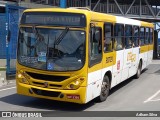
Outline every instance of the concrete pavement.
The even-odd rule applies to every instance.
[[[94,100],[85,105],[81,105],[70,103],[61,102],[49,100],[34,98],[26,96],[18,95],[16,93],[15,81],[7,85],[0,88],[0,111],[160,111],[160,103],[159,105],[160,99],[160,60],[154,60],[152,64],[148,66],[148,67],[141,75],[139,79],[130,78],[112,89],[109,96],[105,102],[100,103],[96,103]],[[123,120],[129,120],[126,118],[119,118],[117,119]],[[105,119],[103,118],[93,118],[93,120],[96,119]],[[117,118],[106,118],[112,120],[116,119]],[[139,118],[138,120],[144,120],[144,118]],[[145,120],[150,120],[151,118],[145,118]],[[160,118],[153,118],[155,120],[159,120]],[[131,120],[135,119],[137,120],[136,118],[131,118]],[[67,119],[71,119],[69,118],[64,118]],[[79,118],[74,118],[77,119],[81,119]]]

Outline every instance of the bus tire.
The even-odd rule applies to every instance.
[[[137,79],[140,77],[142,68],[142,64],[140,60],[138,67],[137,72],[135,76],[136,80]]]
[[[109,78],[108,76],[104,76],[103,81],[101,87],[100,97],[99,95],[96,99],[97,102],[102,102],[106,100],[109,94],[110,87],[110,83]]]

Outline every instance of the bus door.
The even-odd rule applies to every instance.
[[[90,25],[90,30],[89,43],[89,47],[88,45],[89,49],[88,50],[89,56],[88,61],[89,59],[88,74],[88,81],[87,92],[86,101],[88,101],[100,95],[102,80],[103,79],[102,76],[102,36],[103,26],[102,22],[92,22]]]
[[[122,75],[123,73],[122,77],[122,81],[128,78],[129,78],[131,70],[131,66],[132,66],[131,62],[132,54],[132,26],[130,25],[125,25],[125,36],[124,43],[125,47],[124,54],[124,60],[123,71]]]
[[[139,54],[140,50],[139,45],[139,26],[133,26],[133,31],[132,44],[133,48],[132,49],[132,53],[130,57],[131,63],[131,67],[129,71],[129,76],[134,76],[132,75],[136,74],[138,68],[139,60]]]
[[[145,55],[146,61],[146,67],[149,63],[149,40],[150,30],[151,29],[147,28],[145,30],[145,39],[146,51]]]
[[[116,53],[115,55],[116,59],[115,60],[115,64],[113,66],[113,70],[112,74],[113,72],[112,79],[112,83],[111,85],[112,87],[121,82],[122,78],[122,74],[124,58],[123,59],[124,51],[124,47],[123,43],[124,37],[124,24],[115,24],[114,27],[114,49]]]
[[[148,63],[149,65],[152,61],[153,55],[153,29],[151,28],[149,28],[149,40],[148,53]],[[159,50],[160,52],[160,47]],[[160,44],[160,41],[159,42]]]

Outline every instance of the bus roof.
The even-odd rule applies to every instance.
[[[150,23],[138,20],[128,18],[116,16],[103,13],[96,12],[85,9],[64,8],[40,8],[36,9],[28,9],[23,12],[65,12],[78,13],[82,13],[91,17],[89,18],[93,21],[106,21],[114,23],[118,23],[125,24],[133,25],[142,26],[149,27],[153,28],[155,26],[151,23]]]

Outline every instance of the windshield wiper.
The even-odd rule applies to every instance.
[[[32,25],[32,29],[34,34],[35,34],[36,40],[34,44],[34,45],[31,46],[31,48],[35,48],[40,42],[44,41],[44,39],[43,35],[40,34],[36,27],[39,26],[41,25],[39,25],[35,24],[37,25]]]
[[[36,40],[40,41],[41,38],[43,41],[44,38],[43,37],[39,32],[36,27],[39,25],[33,25],[32,28],[34,33],[36,37]]]
[[[60,45],[59,44],[63,39],[65,37],[69,30],[69,27],[66,27],[61,33],[58,37],[59,38],[55,38],[55,40],[53,48],[53,52],[52,57],[55,56],[53,57],[57,56],[56,57],[60,56],[59,50],[57,49],[56,51],[56,45]]]
[[[69,27],[66,27],[58,37],[55,41],[54,44],[54,45],[58,45],[66,35],[68,33],[69,29]]]

